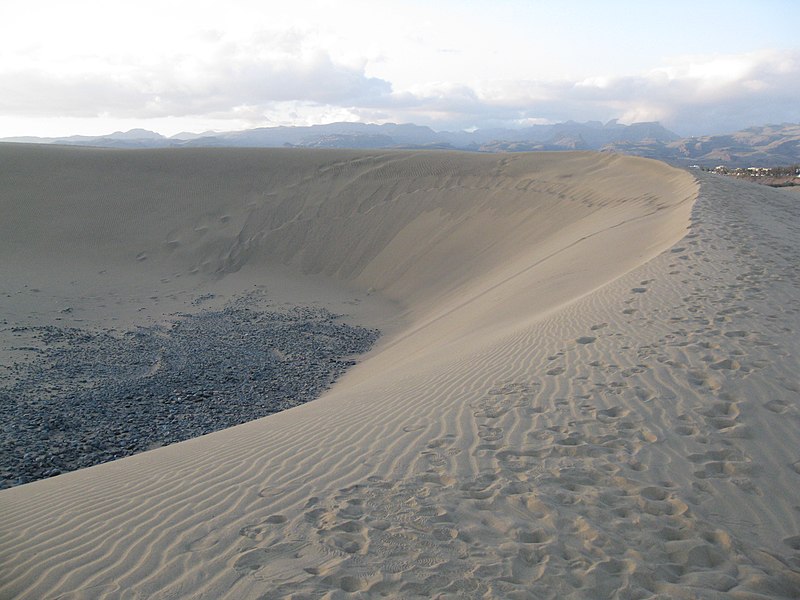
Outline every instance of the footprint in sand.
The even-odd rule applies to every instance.
[[[702,465],[702,470],[694,472],[695,477],[700,479],[717,478],[728,478],[739,475],[750,475],[753,471],[753,464],[745,461],[745,457],[738,451],[731,449],[724,449],[722,450],[710,450],[701,454],[692,454],[687,457],[689,461]]]
[[[506,449],[498,451],[495,456],[501,471],[515,473],[535,472],[541,465],[542,459],[548,456],[553,452],[553,448],[546,446],[533,448]]]
[[[788,402],[780,399],[774,399],[765,403],[764,406],[767,410],[777,414],[782,414],[788,411],[790,406]]]
[[[617,419],[622,418],[628,415],[630,411],[617,406],[616,406],[607,409],[597,410],[597,417],[600,422],[606,422]]]
[[[544,530],[538,529],[539,530],[525,531],[518,531],[514,536],[517,541],[524,544],[545,544],[549,542],[553,539],[553,536]]]
[[[269,581],[271,585],[282,584],[318,573],[321,573],[346,559],[349,555],[334,548],[320,544],[297,540],[269,545],[268,547],[249,550],[242,553],[232,564],[233,569],[243,575],[247,575],[261,581]]]
[[[503,439],[504,431],[502,427],[493,427],[486,425],[479,425],[478,437],[485,442],[494,442]]]
[[[492,473],[486,473],[476,477],[476,478],[461,485],[459,488],[465,498],[479,500],[485,500],[497,494],[498,492],[497,486],[493,485],[498,478],[498,476]]]
[[[741,364],[737,361],[733,359],[724,359],[713,363],[708,366],[712,369],[719,370],[731,370],[733,371],[741,369]]]
[[[512,410],[521,408],[529,404],[533,396],[537,382],[530,383],[510,382],[493,388],[487,392],[487,396],[469,405],[474,409],[473,416],[476,418],[495,419],[500,417]]]
[[[269,526],[273,525],[285,523],[287,519],[282,515],[272,515],[259,524],[246,526],[240,529],[239,534],[240,535],[255,541],[262,541],[275,529]]]
[[[421,430],[425,428],[427,426],[423,423],[417,423],[413,424],[410,424],[403,427],[402,430],[407,433],[408,433]]]
[[[730,433],[737,432],[740,437],[746,435],[747,428],[737,421],[740,413],[736,402],[724,401],[715,403],[706,409],[698,411],[705,419],[708,424],[716,430],[721,432]]]
[[[796,551],[800,551],[800,535],[797,535],[784,538],[783,541],[786,545],[790,547]]]
[[[724,336],[731,338],[746,338],[750,336],[748,332],[740,330],[729,331],[725,332]]]
[[[427,446],[428,449],[420,454],[426,459],[431,468],[436,469],[441,469],[448,465],[450,459],[462,451],[458,448],[454,448],[448,447],[453,444],[456,436],[452,434],[448,434],[441,438],[434,439],[429,442]]]

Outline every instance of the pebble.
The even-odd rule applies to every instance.
[[[342,323],[337,316],[323,309],[302,307],[280,312],[258,310],[242,299],[221,309],[181,315],[169,326],[140,327],[132,331],[92,330],[48,325],[26,328],[43,346],[28,363],[13,365],[12,383],[0,388],[0,488],[18,485],[105,462],[242,423],[305,403],[321,395],[354,362],[352,356],[369,350],[380,332]]]

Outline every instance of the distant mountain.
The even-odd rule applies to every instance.
[[[521,129],[489,129],[470,132],[437,132],[428,127],[411,124],[391,124],[338,123],[300,127],[274,127],[228,132],[195,134],[186,132],[167,138],[155,132],[139,129],[102,136],[74,136],[58,138],[5,138],[0,141],[14,142],[72,144],[108,147],[224,146],[245,147],[282,147],[286,146],[307,147],[356,148],[430,147],[478,151],[495,151],[541,149],[599,149],[609,143],[651,141],[670,142],[680,138],[656,123],[640,123],[625,125],[612,121],[605,124],[598,122],[578,123],[570,122],[552,125],[538,125]]]
[[[649,157],[680,165],[696,164],[702,167],[712,167],[723,165],[734,168],[751,166],[762,167],[791,165],[800,163],[800,124],[770,125],[749,128],[732,134],[686,138],[666,143],[617,142],[606,145],[602,150]]]
[[[4,142],[16,142],[79,145],[120,148],[189,147],[297,147],[320,148],[414,148],[453,149],[482,152],[500,152],[586,150],[616,152],[653,158],[684,166],[695,164],[708,168],[722,164],[733,167],[746,166],[776,166],[800,163],[800,124],[786,124],[755,127],[727,135],[682,138],[655,122],[625,125],[613,120],[606,123],[595,121],[580,123],[571,121],[552,125],[537,125],[520,129],[486,129],[473,131],[437,132],[428,127],[411,124],[391,124],[337,123],[300,127],[271,127],[229,132],[181,133],[168,138],[151,131],[138,129],[101,136],[74,136],[58,138],[21,137],[0,139]]]
[[[78,135],[63,137],[46,138],[29,136],[19,137],[0,138],[0,142],[53,144],[122,148],[142,148],[165,147],[173,145],[169,139],[155,132],[143,129],[133,129],[126,132],[119,131],[102,136],[86,136]]]
[[[428,127],[406,124],[387,124],[381,125],[357,123],[334,123],[330,124],[299,127],[290,127],[284,126],[254,129],[242,131],[217,133],[184,141],[181,145],[188,146],[276,147],[293,146],[301,147],[370,148],[388,148],[407,145],[421,145],[442,143],[442,136]]]
[[[104,136],[106,139],[125,140],[161,140],[166,139],[161,134],[143,129],[132,129],[124,133],[120,131]]]
[[[669,143],[680,139],[678,135],[667,130],[657,123],[637,123],[625,126],[614,121],[604,124],[597,122],[580,123],[570,122],[536,127],[518,131],[505,130],[489,141],[480,144],[477,150],[487,152],[508,151],[512,152],[527,151],[591,150],[600,150],[612,144],[621,143],[635,144],[642,143],[646,144]]]
[[[201,133],[185,132],[181,132],[170,137],[170,139],[177,140],[192,140],[204,137],[210,137],[216,135],[214,131],[207,131]]]

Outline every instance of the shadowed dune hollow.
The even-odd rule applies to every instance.
[[[384,331],[376,346],[320,399],[266,418],[138,455],[0,492],[0,596],[24,598],[649,598],[796,597],[800,584],[797,429],[796,377],[797,213],[787,194],[679,171],[658,162],[609,154],[565,153],[486,155],[443,152],[208,149],[126,151],[27,146],[0,146],[0,252],[7,325],[36,321],[124,327],[159,320],[207,295],[221,302],[262,287],[281,302],[319,305]]]
[[[124,288],[134,282],[161,295],[244,270],[279,268],[301,276],[316,275],[358,290],[366,290],[396,304],[408,328],[440,344],[479,332],[497,335],[506,324],[513,327],[588,292],[656,254],[683,233],[695,187],[689,176],[655,162],[586,153],[539,154],[502,157],[455,153],[258,150],[119,151],[23,146],[2,149],[4,170],[2,252],[11,278],[44,277],[51,287],[68,279],[93,290],[100,271]],[[267,281],[255,274],[231,288]],[[414,349],[439,354],[439,348],[417,343]],[[625,239],[625,244],[608,244],[609,235]]]

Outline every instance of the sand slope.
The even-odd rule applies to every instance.
[[[272,417],[105,465],[0,492],[0,596],[30,598],[283,598],[287,597],[648,598],[797,597],[800,592],[800,449],[797,317],[800,210],[787,194],[711,176],[697,184],[689,175],[651,161],[583,153],[491,156],[442,153],[263,151],[122,152],[31,148],[3,154],[3,210],[8,212],[0,252],[31,271],[49,268],[54,248],[80,273],[110,264],[118,282],[168,288],[177,300],[193,285],[242,285],[281,263],[300,275],[325,275],[333,283],[390,300],[396,310],[380,314],[388,332],[377,348],[322,399]],[[68,218],[45,225],[56,197]],[[23,268],[7,266],[9,281],[24,279]]]

